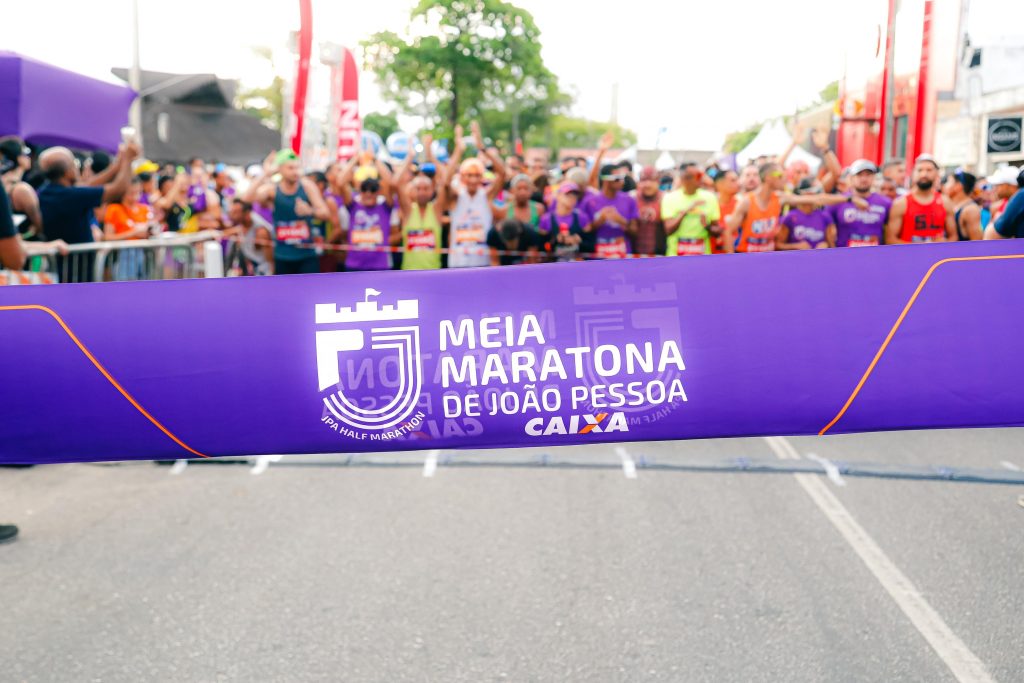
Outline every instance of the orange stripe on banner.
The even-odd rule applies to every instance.
[[[579,431],[580,434],[587,434],[604,419],[607,415],[607,413],[601,413],[596,416],[596,422],[593,424],[589,424]]]
[[[1017,259],[1024,258],[1024,255],[997,255],[995,256],[961,257],[948,258],[941,260],[932,265],[926,273],[911,296],[858,383],[842,408],[830,422],[818,434],[823,436],[839,421],[851,406],[873,371],[925,286],[939,266],[949,263],[960,262]]]
[[[0,306],[0,311],[16,311],[37,310],[48,314],[54,319],[79,349],[107,380],[136,410],[173,441],[187,451],[197,456],[204,458],[210,457],[190,447],[164,426],[144,408],[136,400],[104,367],[77,337],[57,313],[50,308],[40,305],[14,305],[10,306]]]

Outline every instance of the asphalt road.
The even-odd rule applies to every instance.
[[[276,462],[158,466],[151,463],[53,466],[0,471],[0,518],[19,523],[23,537],[0,549],[0,681],[491,681],[881,681],[1024,680],[1024,484],[1024,453],[1020,429],[634,444],[560,449],[398,455],[382,458],[292,457]],[[824,468],[812,455],[838,465],[839,475],[788,473]],[[943,480],[968,471],[988,483]]]

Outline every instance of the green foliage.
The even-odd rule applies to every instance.
[[[379,32],[362,43],[366,65],[375,73],[385,98],[405,114],[423,116],[438,137],[450,136],[456,124],[478,118],[485,133],[499,140],[512,141],[517,126],[521,133],[542,129],[552,114],[568,105],[570,99],[560,91],[556,78],[544,64],[541,56],[540,33],[531,14],[503,0],[421,0],[412,11],[410,28],[403,37],[392,31]]]
[[[622,148],[636,143],[637,136],[634,131],[608,123],[561,115],[552,116],[548,129],[529,132],[523,141],[526,147],[550,147],[553,151],[569,148],[596,148],[602,135],[611,129],[614,135],[613,147]]]
[[[377,133],[383,139],[387,139],[388,136],[401,129],[394,113],[384,114],[373,112],[362,117],[362,129]]]
[[[818,104],[837,101],[839,94],[839,81],[833,81],[824,87],[818,94]]]
[[[236,106],[247,113],[258,118],[274,130],[281,131],[283,127],[285,118],[284,107],[284,100],[285,80],[275,74],[270,84],[262,87],[240,87],[236,97]],[[256,46],[251,48],[255,56],[267,62],[269,67],[273,68],[272,51],[266,46]]]
[[[744,130],[734,132],[727,134],[723,147],[723,151],[731,154],[740,152],[750,144],[760,131],[763,126],[763,121],[751,126]]]

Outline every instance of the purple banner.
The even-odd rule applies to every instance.
[[[393,272],[0,288],[0,462],[55,462],[293,453],[392,451],[426,448],[477,448],[780,434],[810,434],[899,429],[1024,425],[1024,357],[1016,347],[1023,329],[1024,244],[1008,241],[688,258],[665,258],[426,272]]]

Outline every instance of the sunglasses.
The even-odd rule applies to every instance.
[[[616,182],[623,182],[625,178],[625,174],[616,174],[614,175],[609,175],[601,176],[601,179],[605,181]]]
[[[769,172],[768,177],[773,178],[780,178],[784,177],[784,173],[780,170]]]

